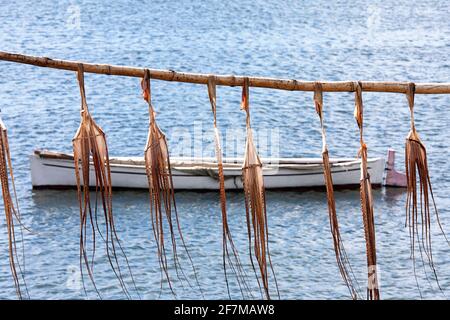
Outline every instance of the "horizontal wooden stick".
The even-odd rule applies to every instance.
[[[142,78],[144,74],[144,68],[108,65],[104,64],[96,64],[73,61],[52,59],[45,57],[39,57],[27,55],[11,53],[0,51],[0,60],[51,68],[76,71],[79,63],[83,64],[85,72],[112,75],[134,77]],[[314,81],[303,81],[292,79],[283,79],[260,77],[249,77],[250,86],[283,90],[300,91],[314,91]],[[169,70],[150,69],[151,79],[199,84],[207,84],[209,74],[186,73]],[[407,82],[386,82],[362,81],[362,91],[381,92],[406,93],[407,86]],[[416,93],[421,94],[450,94],[450,83],[416,83]],[[350,92],[354,91],[354,81],[321,81],[323,91],[330,92]],[[216,75],[217,79],[217,85],[230,86],[243,86],[244,76],[224,75]]]

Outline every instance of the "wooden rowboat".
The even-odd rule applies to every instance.
[[[263,159],[264,168],[263,170],[266,189],[295,188],[311,188],[324,186],[322,159],[316,158],[293,158]],[[32,184],[34,188],[68,188],[76,186],[73,156],[69,154],[40,150],[36,150],[31,157],[31,164]],[[182,158],[172,157],[171,161],[174,187],[178,190],[218,190],[217,171],[217,166],[214,158]],[[110,162],[113,188],[120,188],[147,189],[148,185],[143,158],[135,157],[111,157]],[[330,160],[333,179],[335,187],[354,187],[359,186],[360,174],[360,160],[353,158],[336,158]],[[235,189],[242,189],[241,173],[242,159],[236,158],[224,158],[225,187],[230,190]],[[385,158],[373,158],[368,160],[368,167],[373,185],[381,185],[384,181],[390,179],[384,179],[385,167]],[[387,163],[392,166],[388,174],[400,174],[393,170],[393,160]],[[91,184],[95,183],[93,171],[91,171]]]

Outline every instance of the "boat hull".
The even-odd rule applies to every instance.
[[[293,188],[311,188],[324,186],[322,159],[291,158],[293,159],[282,158],[284,159],[262,159],[263,165],[264,182],[267,189]],[[74,167],[73,155],[44,151],[36,151],[31,157],[31,164],[32,184],[34,188],[59,188],[76,187]],[[177,190],[218,190],[217,169],[213,159],[202,159],[172,158],[172,171],[174,187]],[[143,160],[138,158],[111,158],[110,163],[113,188],[148,189],[148,183]],[[330,159],[334,186],[349,187],[359,185],[360,177],[360,161],[355,159]],[[225,159],[224,167],[225,183],[225,188],[229,190],[242,189],[241,170],[242,159]],[[383,158],[368,159],[369,174],[373,185],[382,185],[385,163]],[[95,187],[95,175],[91,167],[90,176],[90,185]]]

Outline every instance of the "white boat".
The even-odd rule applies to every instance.
[[[262,158],[265,187],[269,189],[290,188],[311,188],[324,186],[322,159],[316,158],[294,158],[266,159]],[[31,157],[31,164],[32,184],[34,188],[64,188],[76,186],[73,155],[37,149]],[[171,162],[174,188],[180,190],[218,190],[217,171],[217,165],[214,158],[180,158],[172,157]],[[113,188],[149,188],[145,170],[143,158],[131,157],[110,157],[110,163]],[[359,185],[360,177],[360,160],[353,158],[335,158],[330,160],[334,186],[339,187],[350,187]],[[224,165],[225,185],[226,189],[242,189],[241,172],[242,159],[234,158],[224,158]],[[367,161],[372,185],[380,185],[384,182],[385,158],[372,158]],[[393,159],[394,154],[391,149],[392,161],[388,161],[388,165],[392,166],[388,174],[400,174],[393,170]],[[95,186],[95,180],[92,168],[90,182],[91,186]]]

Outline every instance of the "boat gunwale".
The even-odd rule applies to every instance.
[[[307,170],[322,170],[323,166],[321,162],[321,158],[262,158],[263,166],[264,171],[276,170],[283,169],[296,171]],[[173,170],[187,171],[192,170],[217,170],[217,162],[211,161],[207,161],[211,158],[174,157],[171,164]],[[113,167],[141,168],[145,166],[144,160],[135,160],[131,157],[110,157],[110,166]],[[34,154],[45,160],[57,160],[74,161],[73,155],[68,153],[55,152],[46,150],[35,150]],[[359,164],[361,159],[355,158],[331,158],[330,163],[332,167],[344,167]],[[224,170],[242,170],[243,158],[223,158]],[[369,163],[374,163],[385,160],[380,157],[367,159]]]

